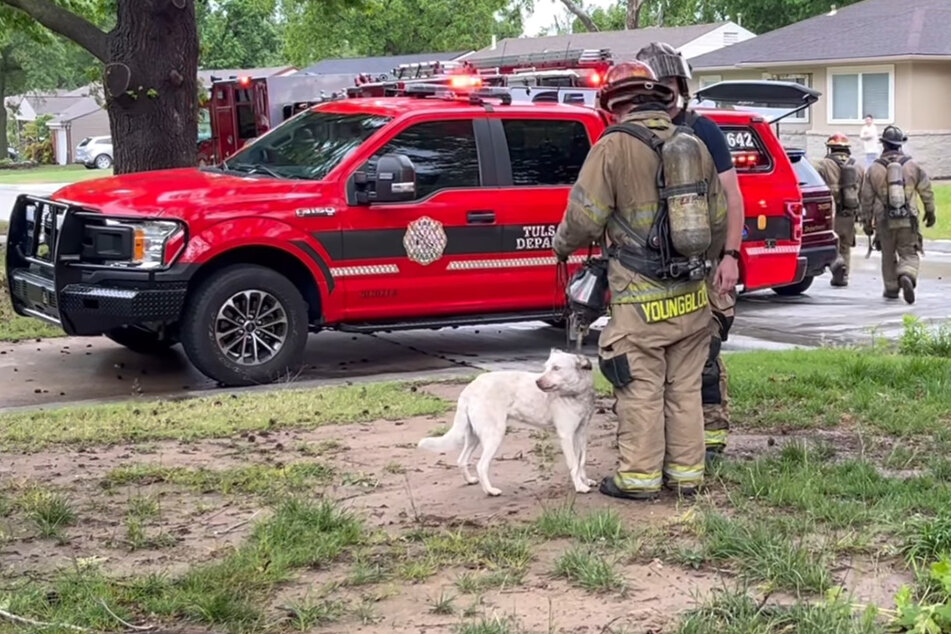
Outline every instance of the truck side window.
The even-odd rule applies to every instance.
[[[514,186],[570,185],[574,183],[590,148],[590,141],[585,127],[581,122],[568,120],[503,119],[502,124],[507,140],[512,169],[513,182]]]
[[[420,123],[404,130],[377,152],[367,163],[366,168],[369,179],[375,178],[377,160],[384,154],[395,153],[407,156],[413,163],[417,176],[417,199],[423,198],[438,190],[456,188],[478,188],[481,184],[479,161],[472,119],[445,120]]]

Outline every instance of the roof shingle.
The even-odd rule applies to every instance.
[[[832,15],[825,13],[695,58],[690,62],[695,69],[729,68],[739,65],[757,65],[768,66],[778,63],[813,62],[874,58],[917,56],[951,56],[951,0],[865,0],[838,10]]]
[[[725,24],[722,22],[681,27],[653,27],[631,30],[590,32],[528,38],[507,38],[499,41],[494,49],[490,47],[478,51],[468,58],[473,60],[500,56],[519,55],[577,49],[610,49],[614,60],[632,59],[640,49],[654,41],[664,41],[678,48]]]

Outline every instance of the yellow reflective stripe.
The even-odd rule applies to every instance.
[[[611,207],[602,204],[587,193],[579,184],[571,189],[570,200],[570,204],[576,205],[584,214],[599,225],[604,225],[613,211]]]
[[[664,470],[669,480],[681,485],[698,485],[702,483],[705,467],[702,463],[698,465],[689,466],[671,465],[666,466]]]
[[[623,472],[616,472],[614,479],[615,483],[621,490],[628,491],[651,491],[660,490],[662,483],[662,472],[658,471],[651,473]]]
[[[649,324],[665,321],[697,312],[707,306],[709,301],[706,285],[702,284],[699,289],[693,292],[671,298],[641,303],[639,306],[645,321]]]
[[[612,303],[636,304],[667,299],[694,292],[704,283],[695,282],[676,282],[664,287],[654,282],[643,281],[639,282],[635,281],[629,284],[626,290],[612,295]]]
[[[705,430],[704,434],[705,436],[705,444],[708,446],[726,446],[728,433],[727,430]]]

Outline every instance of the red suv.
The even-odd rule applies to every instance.
[[[59,324],[70,335],[105,335],[134,350],[148,352],[179,343],[200,371],[228,386],[269,382],[301,362],[307,333],[324,329],[364,332],[534,320],[557,321],[564,316],[564,289],[557,284],[551,240],[588,150],[606,123],[594,109],[553,103],[512,103],[509,95],[494,104],[474,93],[469,99],[438,97],[420,85],[415,96],[332,101],[304,111],[258,138],[217,166],[142,173],[83,182],[58,190],[50,200],[21,195],[11,217],[6,265],[15,311]],[[745,244],[743,263],[748,286],[793,282],[803,267],[798,256],[801,201],[791,166],[764,120],[726,112],[718,122],[737,131],[738,165],[757,152],[756,164],[740,177],[755,228]],[[571,263],[576,268],[585,257],[580,251]]]

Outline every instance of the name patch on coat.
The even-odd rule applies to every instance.
[[[702,309],[708,305],[709,301],[706,285],[702,285],[697,291],[669,299],[651,301],[639,304],[646,323],[656,323],[687,315]]]

